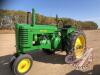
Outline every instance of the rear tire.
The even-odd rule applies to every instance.
[[[73,34],[71,34],[70,39],[70,52],[68,53],[72,53],[74,59],[75,57],[75,60],[77,60],[81,58],[84,54],[86,50],[86,38],[85,34],[81,31],[78,31]]]
[[[22,54],[24,55],[21,55],[18,57],[16,59],[13,63],[12,69],[13,69],[15,75],[24,75],[25,74],[31,69],[32,65],[32,57],[31,56],[27,54]]]

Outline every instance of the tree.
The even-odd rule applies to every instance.
[[[9,10],[0,10],[0,28],[9,28],[7,29],[11,28],[10,29],[14,28],[16,23],[26,23],[27,21],[27,12],[23,11],[19,11]],[[59,19],[63,21],[64,25],[70,25],[78,27],[76,28],[87,29],[97,29],[98,27],[98,26],[95,22],[91,21],[86,21],[82,22],[84,21],[79,21],[69,18],[58,18],[59,21]],[[57,21],[56,23],[56,18],[54,17],[49,17],[36,13],[36,24],[51,24],[56,25]],[[6,20],[7,19],[6,21],[2,19],[6,16]],[[7,18],[8,16],[9,18],[8,20]],[[32,13],[31,16],[32,18]],[[9,23],[10,21],[10,25]]]

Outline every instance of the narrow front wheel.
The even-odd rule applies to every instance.
[[[24,55],[19,55],[21,56],[17,57],[13,64],[13,67],[12,67],[15,74],[18,75],[24,75],[25,74],[31,69],[32,65],[32,57],[31,56],[27,54],[22,54]]]

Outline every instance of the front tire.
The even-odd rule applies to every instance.
[[[13,64],[12,68],[15,74],[18,75],[24,75],[25,74],[31,69],[32,65],[32,57],[31,56],[27,54],[22,54],[24,55],[19,55],[21,56],[17,57]]]

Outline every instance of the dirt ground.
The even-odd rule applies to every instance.
[[[56,54],[54,55],[47,55],[45,54],[41,51],[36,52],[32,54],[33,58],[33,66],[29,73],[25,75],[100,75],[100,60],[99,62],[100,58],[100,30],[92,30],[90,31],[84,31],[86,35],[87,39],[87,47],[90,48],[92,47],[94,50],[93,55],[94,53],[94,61],[90,66],[90,68],[88,70],[84,71],[75,70],[75,68],[73,66],[69,65],[64,62],[65,54],[65,52],[56,52]],[[0,34],[0,75],[14,75],[9,66],[9,62],[11,57],[12,57],[12,54],[16,52],[15,43],[15,34]]]

